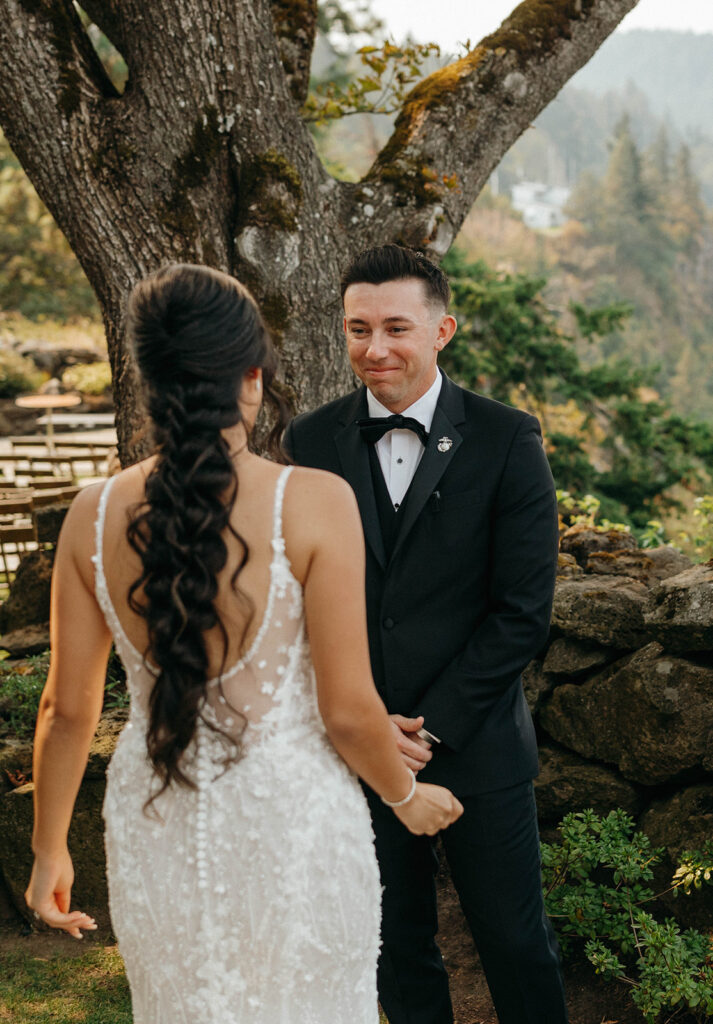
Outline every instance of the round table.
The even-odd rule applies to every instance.
[[[15,401],[16,405],[23,408],[42,410],[47,412],[46,431],[48,451],[53,455],[55,450],[54,445],[53,433],[52,410],[56,408],[67,408],[79,405],[83,401],[79,394],[49,394],[36,394],[18,397]]]

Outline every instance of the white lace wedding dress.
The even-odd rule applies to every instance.
[[[197,791],[171,786],[145,815],[143,806],[157,781],[146,755],[147,698],[153,682],[152,672],[126,636],[109,596],[102,561],[102,539],[111,479],[102,491],[96,525],[96,594],[127,672],[132,710],[109,767],[104,809],[111,916],[131,986],[134,1024],[377,1024],[376,976],[380,907],[380,887],[368,808],[357,781],[328,741],[318,710],[313,672],[304,624],[302,592],[285,555],[281,523],[282,501],[289,467],[279,477],[275,499],[271,580],[266,611],[255,640],[241,661],[209,685],[204,716],[231,730],[236,707],[247,717],[242,759],[224,771],[219,762],[225,750],[214,731],[200,722],[187,764],[198,783]]]

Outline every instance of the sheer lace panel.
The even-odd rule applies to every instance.
[[[283,686],[301,646],[303,627],[302,588],[292,573],[286,556],[282,527],[282,510],[285,487],[292,467],[286,467],[278,479],[275,495],[272,544],[273,554],[270,566],[270,582],[266,607],[261,624],[249,649],[239,662],[220,677],[211,680],[207,686],[205,716],[229,735],[237,737],[246,725],[254,725],[264,719],[281,698]]]

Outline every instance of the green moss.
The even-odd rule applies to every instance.
[[[539,53],[547,52],[558,39],[571,37],[571,21],[586,19],[594,5],[595,0],[527,0],[517,7],[498,30],[482,40],[480,47],[492,50],[502,50],[516,54],[521,65]]]
[[[275,149],[270,149],[255,158],[241,171],[239,196],[241,212],[237,229],[238,233],[247,225],[252,225],[291,232],[297,229],[297,215],[301,206],[303,194],[301,179],[295,167]],[[275,190],[276,185],[284,186],[282,190]]]
[[[411,91],[395,124],[391,138],[379,157],[372,176],[392,182],[404,193],[403,204],[408,201],[408,192],[415,189],[413,196],[419,206],[434,200],[434,185],[425,177],[419,164],[404,157],[404,151],[422,123],[427,111],[434,109],[460,87],[463,79],[478,72],[478,89],[485,94],[495,86],[498,77],[486,66],[496,57],[514,53],[521,65],[539,53],[546,53],[558,38],[570,38],[572,20],[587,18],[595,0],[527,0],[518,6],[498,30],[486,38],[469,54],[428,76]]]
[[[262,296],[260,306],[262,312],[273,334],[278,340],[282,338],[289,319],[289,308],[284,296],[276,292],[272,292]]]
[[[414,88],[408,96],[395,124],[391,138],[382,151],[371,176],[393,183],[397,190],[397,200],[404,205],[412,199],[420,206],[430,204],[443,193],[443,186],[437,181],[434,172],[420,161],[412,160],[404,156],[404,151],[422,123],[426,112],[437,107],[439,103],[457,90],[463,79],[474,73],[491,55],[485,50],[479,47],[464,57],[431,74]]]

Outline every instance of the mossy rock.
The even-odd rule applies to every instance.
[[[9,595],[0,608],[0,632],[5,633],[27,626],[45,623],[49,620],[51,579],[55,552],[40,549],[24,555],[19,563],[15,577],[11,585]]]

